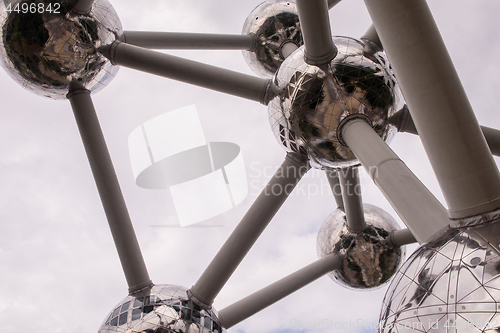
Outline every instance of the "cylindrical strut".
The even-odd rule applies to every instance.
[[[267,104],[269,100],[269,88],[270,80],[265,79],[189,60],[159,52],[146,49],[140,47],[117,41],[110,45],[105,45],[98,50],[114,64],[123,66],[160,76],[218,91]]]
[[[363,231],[366,227],[366,223],[364,217],[364,213],[361,194],[361,190],[358,171],[358,167],[352,167],[348,168],[345,168],[338,171],[342,190],[342,196],[347,223],[346,225],[349,231],[356,233]]]
[[[223,34],[193,33],[167,32],[137,31],[124,31],[120,39],[121,41],[129,44],[151,49],[175,49],[216,50],[250,50],[256,47],[257,41],[255,36],[249,35]]]
[[[425,0],[365,0],[370,15],[393,68],[423,144],[448,205],[451,218],[458,219],[476,215],[500,208],[500,174],[492,157],[471,106],[428,6]]]
[[[72,106],[77,123],[98,190],[125,275],[131,293],[139,290],[152,284],[133,227],[106,144],[89,92],[82,87],[72,83],[68,97]]]
[[[257,198],[245,215],[200,277],[189,291],[192,298],[202,306],[210,306],[225,284],[277,212],[296,185],[309,168],[307,161],[303,160],[302,156],[289,153],[280,167]]]
[[[300,289],[333,270],[340,267],[341,260],[337,254],[332,253],[289,275],[270,285],[219,311],[219,318],[222,324],[225,328],[229,328],[233,326]]]
[[[326,170],[325,172],[335,200],[338,208],[342,210],[344,210],[344,205],[342,195],[342,189],[339,178],[338,171],[333,169],[329,169],[331,170]]]
[[[364,119],[354,118],[345,123],[340,129],[342,138],[361,163],[367,172],[415,237],[419,243],[425,243],[437,237],[447,230],[449,226],[449,217],[444,207],[410,170]]]
[[[333,43],[330,27],[328,12],[328,5],[326,0],[298,0],[296,1],[305,48],[305,59],[308,64],[320,66],[329,63],[337,54],[337,49]]]

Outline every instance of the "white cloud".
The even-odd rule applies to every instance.
[[[127,287],[72,114],[68,101],[50,101],[23,90],[4,72],[0,72],[1,103],[0,108],[0,297],[0,331],[7,333],[30,331],[45,333],[71,333],[96,332],[105,316],[127,293]],[[203,271],[255,197],[250,186],[250,196],[232,211],[208,222],[224,226],[207,229],[185,229],[164,227],[177,223],[172,199],[167,194],[136,187],[128,155],[127,138],[132,130],[150,118],[195,103],[208,141],[233,141],[241,147],[249,176],[252,163],[277,167],[285,155],[270,131],[265,107],[249,101],[122,68],[113,82],[93,98],[109,148],[151,276],[156,283],[174,283],[190,287]],[[330,194],[308,197],[293,195],[287,201],[216,300],[215,306],[221,308],[296,270],[315,259],[315,231],[335,206]],[[481,122],[491,127],[500,127],[496,106],[498,84],[496,56],[500,47],[496,35],[500,28],[497,0],[484,0],[480,6],[464,0],[431,0],[430,3],[449,49]],[[301,332],[299,324],[342,323],[360,319],[373,323],[377,320],[383,292],[358,293],[342,288],[325,277],[235,327],[232,332]],[[249,11],[260,2],[222,1],[114,1],[126,29],[239,33]],[[346,1],[331,11],[332,33],[358,37],[371,25],[362,1]],[[418,141],[407,134],[399,134],[392,146],[429,188],[440,198],[439,188]],[[193,51],[175,53],[223,67],[250,73],[239,51]],[[397,216],[366,176],[361,176],[365,190],[364,201],[379,206]],[[302,180],[304,184],[321,184],[321,173],[316,172]],[[308,333],[332,331],[321,327],[304,331]],[[356,328],[337,332],[362,332]],[[485,3],[493,9],[484,10]]]

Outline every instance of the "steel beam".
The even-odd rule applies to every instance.
[[[124,272],[129,288],[130,294],[152,284],[133,227],[106,144],[90,95],[90,92],[77,84],[72,83],[68,97],[71,104],[98,190]]]
[[[173,49],[196,50],[251,50],[256,47],[257,41],[254,35],[219,34],[197,33],[161,32],[138,31],[124,31],[120,39],[123,42],[133,45],[150,49]]]
[[[160,76],[218,91],[259,102],[266,105],[270,99],[269,92],[270,80],[265,79],[213,66],[147,49],[121,42],[116,41],[111,45],[107,45],[99,48],[99,52],[109,59],[113,64],[127,67]]]
[[[484,126],[481,126],[481,129],[487,142],[489,148],[492,154],[496,156],[500,156],[500,130]]]
[[[369,41],[369,42],[374,44],[379,50],[383,50],[383,47],[377,33],[373,24],[369,27],[369,28],[361,38],[361,40],[365,41]]]
[[[312,65],[321,66],[329,63],[337,54],[337,50],[333,42],[330,27],[327,0],[297,0],[296,2],[299,15],[300,24],[305,47],[305,58],[306,62]]]
[[[366,228],[366,223],[364,217],[364,213],[362,201],[360,184],[358,170],[357,166],[350,168],[346,168],[339,171],[340,182],[342,189],[342,197],[344,205],[344,209],[346,214],[347,226],[348,230],[354,233],[360,232]]]
[[[434,196],[420,181],[403,162],[377,134],[365,119],[353,118],[345,123],[341,128],[342,139],[353,152],[378,187],[415,237],[419,243],[425,243],[437,237],[447,230],[449,225],[449,218],[445,209]]]
[[[399,247],[410,244],[416,243],[417,241],[416,239],[409,229],[402,229],[391,232],[391,233],[388,239],[391,244],[395,246],[399,246]]]
[[[289,153],[280,167],[276,172],[235,229],[200,277],[189,291],[191,298],[201,306],[210,307],[215,298],[254,244],[305,173],[310,168],[307,162],[302,156]]]
[[[391,123],[398,127],[398,131],[418,135],[418,132],[416,128],[412,118],[407,108],[406,107],[399,111],[391,119]],[[481,129],[491,153],[495,156],[500,156],[500,130],[480,125]]]
[[[227,329],[250,317],[256,313],[264,309],[307,285],[331,271],[340,267],[341,260],[338,255],[332,253],[266,287],[219,311],[219,318],[223,327]]]
[[[344,205],[342,195],[342,189],[339,178],[338,172],[339,171],[331,169],[333,170],[326,170],[325,173],[327,177],[330,186],[332,190],[333,195],[337,205],[337,208],[344,210]]]
[[[500,174],[492,157],[471,106],[428,6],[425,0],[365,0],[366,6],[390,61],[431,164],[433,168],[449,208],[448,212],[451,218],[458,219],[477,215],[498,209],[500,205]]]

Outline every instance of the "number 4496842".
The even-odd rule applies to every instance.
[[[60,3],[53,3],[55,4],[49,3],[48,4],[42,3],[29,3],[23,2],[23,4],[17,3],[13,8],[11,3],[6,7],[7,12],[12,13],[10,12],[25,13],[39,13],[41,14],[46,12],[60,14],[60,7],[61,7]]]

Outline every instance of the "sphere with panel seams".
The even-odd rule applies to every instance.
[[[82,15],[74,13],[67,1],[53,0],[6,0],[0,2],[0,63],[10,76],[25,88],[37,94],[54,99],[64,99],[68,91],[70,82],[76,80],[87,89],[94,93],[105,87],[115,76],[119,67],[113,66],[109,60],[96,51],[101,46],[110,44],[117,39],[122,32],[121,23],[114,9],[107,0],[95,0],[91,10],[88,14]]]
[[[366,225],[365,229],[358,233],[353,233],[348,230],[346,223],[346,215],[343,210],[337,209],[324,221],[318,233],[317,240],[317,255],[321,258],[333,252],[341,255],[343,259],[339,268],[327,274],[331,279],[346,288],[358,290],[371,290],[379,288],[388,283],[403,263],[406,248],[393,245],[387,240],[391,232],[399,229],[397,222],[387,213],[383,209],[365,203],[363,206]]]
[[[421,246],[411,256],[393,279],[385,295],[380,316],[379,332],[384,333],[423,332],[442,333],[492,333],[500,331],[500,224],[498,219],[487,224],[457,229],[452,229],[437,239]]]
[[[355,115],[361,117],[370,123],[379,136],[389,144],[397,128],[389,122],[395,112],[403,107],[404,102],[393,72],[384,53],[358,40],[346,37],[334,37],[333,41],[338,50],[338,55],[330,62],[320,68],[306,63],[304,59],[304,47],[299,48],[284,61],[273,79],[272,88],[277,94],[270,102],[268,108],[270,122],[272,130],[280,144],[289,152],[297,152],[308,157],[312,167],[323,169],[335,169],[360,165],[350,149],[341,143],[338,131],[339,126],[345,118]]]
[[[106,318],[97,333],[219,333],[227,332],[221,325],[217,312],[213,309],[209,310],[203,309],[193,302],[189,298],[184,287],[175,285],[157,285],[128,296],[115,306],[111,312]]]
[[[252,70],[261,77],[272,78],[287,56],[296,49],[304,44],[300,27],[298,11],[294,0],[269,0],[263,2],[254,9],[245,21],[242,31],[242,35],[251,35],[255,36],[257,42],[253,50],[246,50],[242,52],[247,63]]]

